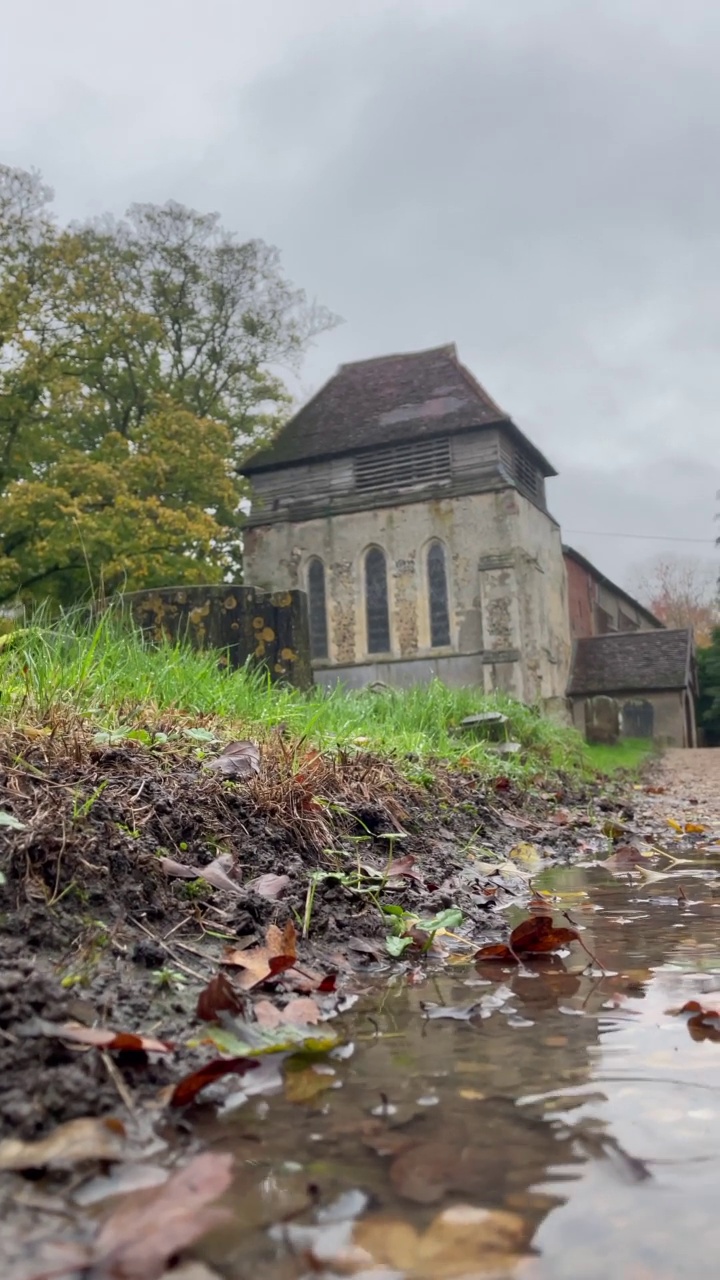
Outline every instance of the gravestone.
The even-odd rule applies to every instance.
[[[614,745],[618,742],[620,735],[620,713],[617,701],[609,696],[599,695],[585,700],[585,736],[588,743],[593,744]]]
[[[153,643],[185,641],[197,649],[215,648],[222,651],[219,661],[235,670],[247,663],[266,669],[272,680],[288,682],[300,688],[308,688],[313,682],[310,654],[308,615],[306,594],[298,590],[271,593],[233,584],[166,588],[130,593],[124,597],[124,602],[146,639]]]

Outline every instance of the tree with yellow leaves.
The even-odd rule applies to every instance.
[[[216,215],[201,214],[176,204],[132,207],[124,221],[107,218],[90,225],[59,228],[51,213],[51,194],[37,175],[0,167],[0,606],[16,599],[51,598],[66,605],[92,589],[104,593],[172,583],[212,582],[238,576],[241,570],[240,505],[244,493],[239,473],[243,457],[270,437],[286,413],[289,396],[273,369],[299,359],[312,337],[334,322],[328,312],[311,304],[283,278],[277,253],[259,240],[242,243],[223,230]]]

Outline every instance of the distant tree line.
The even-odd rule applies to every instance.
[[[60,226],[51,211],[52,194],[37,174],[0,166],[0,608],[15,600],[49,598],[66,605],[93,590],[106,593],[167,583],[217,582],[240,573],[242,482],[238,473],[244,457],[271,437],[287,414],[290,399],[278,371],[295,365],[313,338],[334,323],[333,317],[285,280],[277,251],[258,239],[242,242],[222,228],[217,215],[200,213],[175,203],[132,206],[122,221],[109,216],[83,225]]]

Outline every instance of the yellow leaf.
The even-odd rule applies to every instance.
[[[707,831],[707,827],[702,824],[694,822],[685,823],[685,833],[704,833]]]
[[[675,820],[671,818],[666,818],[666,822],[671,828],[677,832],[683,832],[683,826]]]

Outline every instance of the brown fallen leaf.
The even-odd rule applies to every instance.
[[[528,1255],[528,1229],[522,1216],[503,1210],[481,1208],[473,1205],[457,1204],[441,1212],[422,1234],[404,1220],[380,1216],[361,1219],[354,1225],[351,1242],[361,1257],[364,1253],[366,1269],[388,1268],[397,1273],[412,1275],[415,1280],[464,1280],[498,1279],[509,1280],[520,1264]]]
[[[90,1027],[75,1023],[57,1024],[46,1023],[43,1028],[46,1034],[51,1034],[71,1042],[116,1051],[138,1051],[164,1053],[173,1052],[174,1044],[134,1033],[116,1032],[106,1028]]]
[[[257,745],[250,741],[238,741],[226,745],[223,749],[221,755],[206,763],[205,768],[220,772],[225,778],[234,779],[247,778],[260,773],[260,751]]]
[[[228,875],[228,867],[232,867],[233,859],[228,855],[221,855],[206,866],[199,866],[182,863],[174,859],[164,856],[158,860],[161,870],[168,875],[186,879],[196,879],[201,878],[214,887],[238,894],[243,893],[243,888]]]
[[[69,1167],[84,1161],[97,1160],[110,1161],[120,1158],[124,1145],[125,1129],[121,1121],[113,1117],[82,1117],[58,1126],[43,1139],[25,1142],[11,1137],[0,1142],[0,1170],[20,1171],[33,1168],[58,1167]]]
[[[244,1007],[243,997],[235,988],[227,975],[223,973],[218,973],[210,981],[200,994],[197,1002],[196,1015],[201,1020],[211,1022],[216,1021],[219,1013],[226,1011],[234,1015],[242,1012]]]
[[[299,970],[294,967],[284,971],[282,978],[283,985],[288,986],[297,991],[308,993],[316,991],[325,994],[334,992],[337,982],[337,975],[334,971],[324,975],[312,970]]]
[[[43,1248],[39,1267],[24,1276],[24,1280],[63,1280],[70,1274],[79,1271],[92,1276],[92,1280],[161,1280],[170,1261],[212,1229],[228,1219],[230,1211],[211,1205],[231,1184],[233,1159],[231,1154],[208,1152],[194,1157],[159,1187],[125,1195],[118,1206],[102,1226],[92,1244],[67,1243]]]
[[[322,1064],[287,1064],[284,1077],[284,1092],[286,1100],[295,1104],[304,1104],[312,1101],[323,1092],[333,1087],[337,1079],[336,1073],[330,1068]]]
[[[268,928],[264,945],[243,950],[229,948],[224,954],[222,963],[242,968],[246,971],[239,980],[240,988],[248,990],[269,978],[277,975],[294,966],[297,958],[295,925],[288,920],[282,930],[276,924],[271,924]]]
[[[279,898],[285,891],[290,883],[290,876],[283,874],[266,873],[248,882],[245,886],[246,891],[252,891],[265,898],[272,900]]]
[[[196,1071],[185,1077],[175,1086],[168,1100],[171,1107],[181,1107],[191,1104],[200,1092],[215,1081],[229,1074],[242,1075],[259,1067],[261,1063],[256,1059],[245,1057],[214,1059],[204,1065]]]
[[[231,1185],[233,1158],[231,1154],[207,1152],[193,1158],[154,1193],[145,1191],[141,1197],[132,1196],[118,1207],[101,1228],[94,1244],[94,1275],[104,1280],[159,1280],[169,1260],[229,1217],[229,1211],[210,1206]]]
[[[301,1027],[317,1024],[320,1019],[320,1009],[313,999],[307,996],[293,999],[281,1009],[265,999],[254,1004],[254,1012],[256,1020],[260,1025],[266,1028],[272,1028],[285,1024],[290,1024]]]
[[[547,955],[580,938],[575,930],[554,926],[551,916],[534,915],[517,926],[510,935],[509,944],[489,944],[479,949],[474,955],[477,960],[496,960],[508,963],[518,963],[518,958],[536,955]]]

